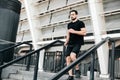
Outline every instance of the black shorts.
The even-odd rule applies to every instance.
[[[66,51],[65,56],[67,56],[65,57],[70,56],[71,52],[74,52],[78,57],[78,55],[80,51],[81,45],[77,44],[73,45],[68,45]]]

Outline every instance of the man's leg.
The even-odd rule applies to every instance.
[[[67,58],[66,56],[66,60],[67,66],[71,63],[71,59],[69,55]],[[73,76],[72,72],[72,68],[71,70],[69,70],[68,74],[69,72],[69,76]]]
[[[75,76],[76,78],[80,78],[80,77],[79,64],[78,66],[78,63],[75,67],[76,72],[75,70],[76,75]],[[75,61],[76,59],[76,55],[77,57],[76,53],[72,52],[70,55],[72,61]]]
[[[67,46],[66,55],[66,62],[67,66],[71,64],[72,61],[70,55],[73,48],[73,47],[69,45]],[[73,73],[72,74],[72,69],[68,71],[69,76],[67,80],[74,80]]]
[[[68,71],[69,76],[67,80],[74,80],[73,73],[72,74],[72,69]],[[66,59],[67,66],[70,65],[71,61],[71,60],[70,56],[67,56]]]
[[[70,55],[72,61],[75,61],[76,59],[76,53],[72,52]],[[75,67],[76,70],[79,70],[79,66],[78,63]]]

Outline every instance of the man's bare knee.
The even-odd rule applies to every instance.
[[[72,61],[75,61],[76,59],[76,55],[73,51],[70,55]]]
[[[67,57],[66,58],[66,62],[69,63],[71,62],[71,57],[69,56]]]

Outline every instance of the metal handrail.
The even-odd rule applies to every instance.
[[[8,66],[21,60],[29,56],[42,50],[48,48],[52,45],[58,42],[62,43],[63,44],[65,42],[58,40],[55,41],[45,46],[41,47],[41,48],[31,52],[28,52],[28,54],[19,58],[13,60],[5,64],[0,66],[0,69],[4,68]],[[11,47],[0,51],[1,52],[6,50],[11,49]],[[14,46],[17,46],[22,44],[24,43],[20,43],[20,44]],[[13,46],[12,47],[13,49]]]
[[[92,54],[92,52],[96,50],[98,48],[103,44],[109,40],[111,38],[108,37],[106,38],[96,45],[94,45],[87,51],[81,56],[76,59],[77,60],[73,62],[69,65],[64,68],[50,79],[51,80],[57,80],[62,76],[76,65],[81,61],[91,54]],[[94,72],[92,72],[92,76],[91,80],[94,80]],[[94,69],[93,65],[92,68]],[[91,71],[93,71],[92,69]],[[94,61],[94,60],[93,59],[93,61]]]
[[[44,48],[49,48],[49,47],[57,42],[64,43],[63,41],[57,40],[45,46],[41,47],[41,48],[31,52],[28,52],[28,54],[21,57],[13,60],[5,64],[0,66],[0,69],[4,68],[8,66],[21,60],[31,55],[40,51],[41,50],[46,49]],[[2,51],[8,50],[8,48],[4,50]],[[10,49],[10,48],[9,47],[9,49]]]
[[[20,42],[15,45],[13,45],[11,46],[0,50],[0,52],[3,52],[9,50],[13,48],[24,44],[31,45],[28,41],[24,41],[26,42]]]
[[[34,76],[33,80],[37,80],[38,67],[39,59],[39,55],[40,53],[39,52],[44,49],[49,48],[54,45],[54,44],[58,42],[62,44],[64,44],[64,42],[59,40],[57,40],[49,44],[38,49],[34,51],[28,52],[29,53],[23,56],[13,60],[5,64],[0,66],[0,70],[2,70],[2,69],[7,67],[13,64],[14,63],[15,63],[21,60],[34,54],[37,53],[37,58],[34,72]]]
[[[117,41],[108,37],[106,38],[102,41],[96,45],[94,45],[90,48],[82,55],[75,60],[77,61],[75,61],[68,66],[64,68],[50,79],[51,80],[57,80],[63,75],[77,64],[82,60],[86,58],[87,56],[91,55],[93,59],[92,58],[92,62],[91,65],[92,63],[91,70],[90,80],[94,80],[94,56],[95,56],[93,52],[96,51],[97,47],[98,48],[103,44],[108,41],[112,42],[113,44],[112,43],[113,48],[112,46],[113,50],[112,48],[113,52],[112,50],[112,55],[114,55],[115,41]],[[55,43],[60,42],[62,44],[64,44],[64,42],[59,40],[57,40],[45,46],[41,47],[41,48],[34,51],[30,52],[26,55],[24,56],[11,61],[5,64],[0,66],[0,70],[1,70],[6,67],[23,59],[32,55],[33,54],[37,53],[37,59],[34,73],[34,77],[33,80],[37,80],[38,66],[39,61],[39,57],[40,51],[44,49],[49,48],[55,44]],[[111,76],[111,80],[114,80],[114,70],[112,70],[113,72],[112,71],[113,74]],[[114,59],[114,58],[113,56],[112,64],[114,64]],[[114,65],[113,66],[112,68],[114,68]]]
[[[110,39],[110,41],[112,46],[111,57],[110,55],[111,59],[110,64],[111,62],[110,71],[111,69],[110,75],[110,79],[113,80],[115,79],[115,71],[114,73],[115,69],[115,42],[119,40],[120,40],[119,36],[118,38]]]
[[[32,44],[29,43],[29,41],[24,41],[26,42],[19,42],[11,46],[0,50],[1,56],[2,57],[4,56],[2,56],[3,54],[2,53],[9,50],[19,46],[25,44],[30,46],[30,52],[32,49]],[[28,58],[29,62],[27,64],[26,70],[29,71],[30,65],[30,59],[31,57]],[[1,58],[0,66],[4,64],[4,62],[3,58]],[[0,68],[0,80],[1,78],[2,68],[1,70]]]

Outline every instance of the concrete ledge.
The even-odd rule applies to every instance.
[[[100,78],[105,78],[109,79],[110,77],[110,75],[108,74],[100,74]]]

